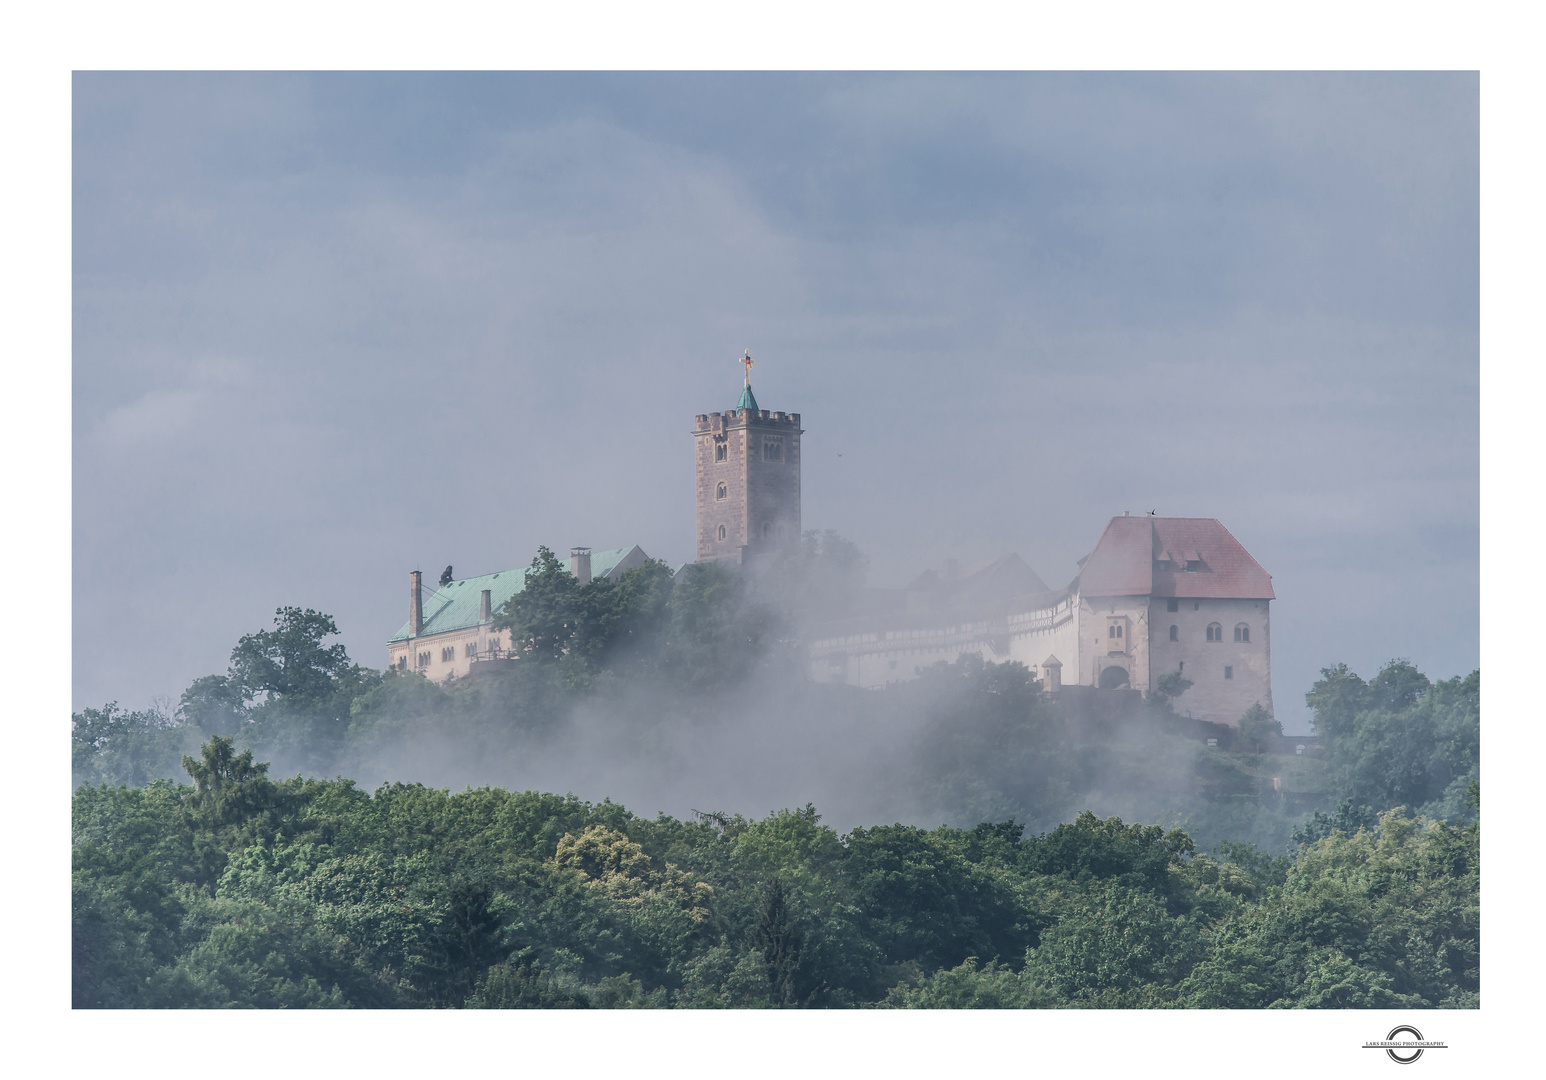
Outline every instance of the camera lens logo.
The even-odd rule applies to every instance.
[[[1424,1040],[1421,1032],[1413,1026],[1403,1024],[1393,1028],[1384,1040],[1366,1042],[1363,1048],[1384,1049],[1391,1060],[1400,1064],[1412,1064],[1418,1060],[1426,1049],[1441,1049],[1446,1047],[1445,1042]]]

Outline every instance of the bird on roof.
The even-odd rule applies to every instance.
[[[442,573],[439,580],[439,585],[443,587],[449,584],[453,579],[452,570],[452,566],[448,565]]]

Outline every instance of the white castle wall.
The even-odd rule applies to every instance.
[[[919,669],[941,661],[952,662],[969,652],[991,662],[1018,661],[1046,684],[1045,660],[1054,655],[1061,663],[1062,685],[1098,686],[1104,670],[1120,666],[1128,675],[1128,685],[1149,694],[1162,674],[1178,669],[1195,684],[1173,702],[1177,713],[1233,726],[1251,705],[1258,702],[1271,711],[1269,602],[1265,600],[1178,599],[1176,612],[1169,612],[1166,598],[1143,596],[1086,598],[1074,593],[1049,606],[994,619],[942,621],[935,625],[896,626],[823,637],[808,642],[809,677],[818,682],[840,682],[871,689],[916,677]],[[1234,641],[1236,625],[1249,627],[1249,641]],[[1115,620],[1124,627],[1120,645],[1108,631]],[[1207,626],[1219,625],[1221,641],[1207,641]],[[1171,625],[1177,626],[1177,641],[1168,640]]]

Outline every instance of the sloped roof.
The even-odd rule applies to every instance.
[[[1274,599],[1270,576],[1219,520],[1210,518],[1123,517],[1113,517],[1081,568],[1079,590],[1085,596],[1118,596],[1149,595],[1169,597]]]
[[[512,597],[523,590],[529,566],[480,576],[454,580],[423,598],[424,623],[419,637],[472,628],[480,625],[481,591],[491,591],[492,610],[496,612]],[[591,553],[592,579],[610,576],[636,550],[643,556],[642,549],[634,546]],[[400,630],[389,639],[388,644],[406,640],[414,636],[409,622],[405,621]],[[642,560],[629,560],[629,569]]]
[[[979,605],[1044,594],[1049,591],[1048,586],[1016,552],[969,567],[959,575],[950,579],[942,579],[932,570],[924,572],[907,585],[905,591],[932,593],[935,605]]]

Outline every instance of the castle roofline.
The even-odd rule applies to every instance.
[[[482,625],[480,617],[482,591],[490,590],[492,609],[495,613],[514,596],[523,591],[530,568],[524,567],[461,579],[455,579],[423,599],[424,618],[421,631],[416,635],[411,632],[411,624],[407,622],[388,641],[389,645],[415,638],[469,629]],[[637,544],[629,547],[591,553],[592,580],[608,577],[636,551],[647,558]]]
[[[1113,517],[1087,558],[1082,560],[1078,582],[1082,596],[1151,596],[1195,598],[1274,599],[1271,577],[1219,520],[1212,518],[1168,518],[1146,515]]]

